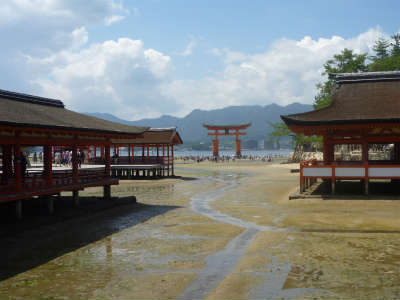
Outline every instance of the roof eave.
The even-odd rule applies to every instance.
[[[142,134],[150,128],[148,127],[143,127],[144,131],[134,132],[129,132],[119,131],[107,130],[88,128],[81,128],[64,126],[48,125],[34,124],[26,123],[8,122],[4,121],[0,121],[0,125],[7,126],[11,126],[27,128],[35,128],[39,129],[58,130],[66,131],[81,132],[90,132],[102,134],[126,135],[140,135]]]

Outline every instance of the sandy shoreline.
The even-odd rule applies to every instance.
[[[400,296],[398,264],[400,221],[397,216],[400,201],[341,200],[304,199],[289,201],[287,195],[298,186],[298,174],[288,172],[298,164],[275,164],[247,161],[231,163],[177,164],[176,173],[182,178],[159,180],[121,181],[120,186],[113,187],[112,194],[124,197],[135,195],[139,204],[128,204],[20,232],[17,237],[2,237],[1,245],[6,245],[2,250],[0,292],[0,299],[64,298],[79,299],[97,298],[130,299],[172,299],[190,296],[212,299],[307,298],[339,298],[388,299]],[[101,193],[100,188],[90,188],[81,194],[85,196],[95,196]]]

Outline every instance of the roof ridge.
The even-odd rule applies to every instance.
[[[0,96],[1,98],[5,98],[9,100],[15,100],[15,101],[31,103],[36,104],[50,106],[56,107],[63,108],[65,107],[64,103],[60,100],[48,98],[37,96],[21,93],[4,90],[0,89]]]
[[[347,73],[329,73],[329,78],[330,78],[336,81],[336,83],[353,83],[360,82],[383,81],[393,81],[400,80],[400,71],[386,71],[382,72],[369,72]]]

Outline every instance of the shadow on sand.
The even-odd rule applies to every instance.
[[[99,240],[118,232],[179,207],[180,206],[154,205],[132,203],[132,197],[125,197],[131,199],[118,198],[105,204],[98,200],[96,204],[92,203],[95,197],[87,197],[82,199],[82,205],[78,208],[71,208],[71,197],[61,197],[55,204],[55,214],[51,216],[35,215],[38,211],[42,213],[43,205],[32,205],[30,212],[28,208],[23,212],[27,215],[22,222],[18,222],[2,219],[1,223],[0,248],[0,281],[4,280],[35,267],[43,264],[62,255]],[[0,211],[3,216],[12,209],[12,205],[2,205]],[[60,209],[68,203],[69,209]]]

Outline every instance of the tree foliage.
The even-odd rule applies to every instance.
[[[384,38],[382,37],[375,42],[375,44],[372,49],[375,51],[376,55],[371,57],[373,61],[384,59],[388,57],[389,57],[389,51],[388,49],[390,45],[390,42]]]
[[[324,72],[321,74],[327,78],[324,82],[321,82],[316,85],[317,93],[314,99],[314,109],[320,109],[329,105],[332,100],[331,94],[335,86],[335,81],[328,75],[336,73],[354,73],[370,71],[370,72],[383,71],[393,71],[400,70],[400,33],[396,33],[388,40],[382,37],[377,40],[372,48],[376,55],[367,57],[367,53],[358,54],[353,52],[353,50],[345,48],[340,53],[335,55],[324,64]],[[268,123],[274,129],[270,135],[270,140],[279,143],[280,139],[284,137],[291,137],[293,145],[295,149],[303,148],[307,145],[321,145],[322,141],[320,137],[308,137],[301,134],[292,134],[284,123]]]
[[[376,52],[376,56],[372,56],[372,62],[368,66],[368,71],[374,72],[379,71],[393,71],[400,70],[400,34],[398,33],[391,36],[392,41],[388,41],[382,38],[377,41],[372,49]],[[387,41],[384,46],[386,46],[385,51],[383,51],[383,40]]]
[[[275,142],[279,145],[281,139],[285,137],[290,137],[292,145],[295,149],[299,147],[306,147],[310,148],[313,146],[316,148],[320,148],[322,141],[320,137],[310,136],[306,136],[302,134],[293,134],[284,122],[277,122],[275,123],[271,122],[267,122],[274,130],[270,133],[270,137],[269,141]]]
[[[367,55],[366,53],[362,54],[358,54],[353,52],[353,50],[345,48],[340,54],[335,55],[324,64],[324,71],[322,75],[326,76],[332,73],[364,72],[368,70],[366,63]],[[326,81],[322,83],[318,83],[316,87],[317,87],[318,92],[314,99],[314,109],[319,109],[328,106],[331,102],[331,92],[335,84],[333,80],[328,77]]]

